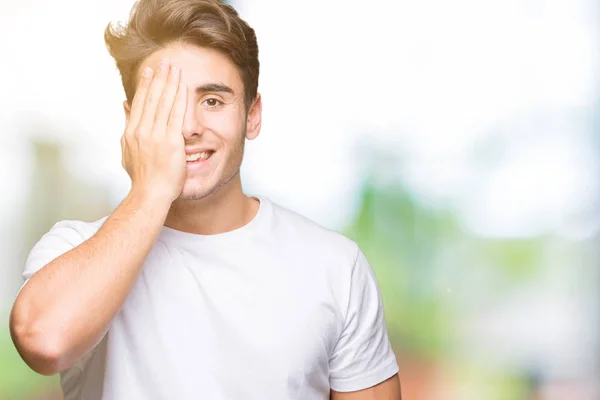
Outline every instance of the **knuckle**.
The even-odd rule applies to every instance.
[[[134,132],[134,136],[136,137],[140,137],[145,136],[148,130],[148,124],[146,123],[141,123],[135,128]]]
[[[166,109],[164,103],[162,103],[158,105],[156,112],[157,117],[159,118],[165,113]]]
[[[149,140],[152,145],[153,146],[157,147],[161,147],[163,145],[164,141],[159,135],[155,134],[154,134],[149,137]]]
[[[161,142],[162,140],[160,136],[160,134],[164,133],[164,129],[160,123],[155,123],[152,130],[152,137],[158,141]]]

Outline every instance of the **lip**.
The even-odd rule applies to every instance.
[[[186,167],[188,172],[193,171],[199,171],[204,170],[211,164],[216,152],[216,151],[211,149],[205,148],[195,148],[193,149],[187,149],[185,154],[189,155],[203,152],[204,151],[211,151],[212,153],[209,158],[205,160],[201,159],[191,162],[186,162]]]
[[[204,152],[205,151],[216,152],[214,149],[210,148],[199,147],[197,148],[187,148],[185,149],[186,155],[190,155]]]

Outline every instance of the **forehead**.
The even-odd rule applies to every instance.
[[[147,58],[141,66],[140,70],[145,66],[150,66],[155,72],[160,62],[163,58],[168,58],[170,62],[178,64],[181,68],[182,77],[185,83],[191,88],[210,83],[218,83],[227,85],[234,90],[236,94],[241,94],[243,85],[239,71],[229,58],[217,50],[210,48],[201,47],[189,44],[176,43],[153,53]]]

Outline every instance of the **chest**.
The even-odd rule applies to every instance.
[[[169,379],[177,386],[196,390],[196,385],[205,388],[214,386],[214,390],[235,390],[227,381],[248,382],[247,387],[261,387],[260,393],[276,388],[292,392],[311,388],[325,393],[328,385],[328,361],[341,329],[340,317],[327,275],[316,265],[309,265],[303,260],[285,260],[270,256],[257,256],[250,260],[224,256],[207,256],[200,259],[169,253],[153,253],[148,259],[124,306],[111,327],[112,346],[119,347],[127,354],[129,359],[146,365],[146,373],[163,380]],[[232,394],[223,398],[235,398]]]

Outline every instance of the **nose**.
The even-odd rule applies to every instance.
[[[204,128],[199,113],[197,113],[194,103],[188,100],[184,117],[182,129],[182,133],[185,139],[188,140],[192,139],[197,136],[201,136],[203,132]]]

